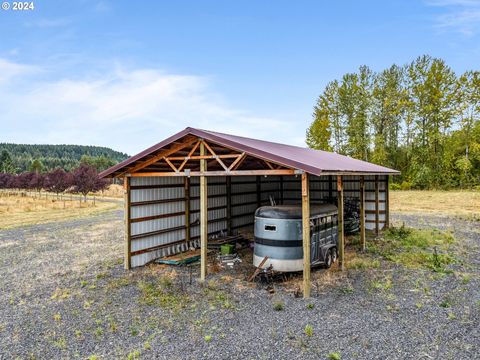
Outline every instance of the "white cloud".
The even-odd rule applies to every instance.
[[[35,66],[17,64],[0,59],[0,70],[5,70],[0,78],[0,108],[2,108],[0,141],[39,143],[67,143],[104,145],[133,154],[188,126],[261,138],[302,145],[304,130],[296,128],[295,124],[267,117],[256,116],[231,106],[222,96],[213,90],[209,79],[201,76],[170,74],[157,69],[126,69],[116,66],[106,74],[91,76],[46,80],[35,75],[40,71],[46,71]]]
[[[0,87],[3,83],[3,86],[14,78],[22,77],[30,75],[34,73],[38,72],[39,68],[34,66],[19,64],[0,58]]]
[[[472,36],[480,31],[480,0],[432,0],[427,2],[427,4],[444,9],[443,13],[436,16],[435,20],[436,20],[438,28],[443,29],[452,29],[466,36]]]

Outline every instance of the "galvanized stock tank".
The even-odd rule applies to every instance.
[[[302,216],[301,206],[289,205],[281,205],[279,206],[264,206],[257,209],[255,213],[255,221],[254,230],[255,240],[253,264],[258,267],[265,256],[269,256],[262,268],[272,265],[274,271],[291,272],[303,270]],[[311,265],[325,264],[328,268],[337,258],[337,241],[338,237],[337,222],[337,207],[330,204],[310,206],[311,242]]]

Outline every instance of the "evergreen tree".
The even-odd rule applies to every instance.
[[[3,173],[15,173],[16,171],[10,152],[6,150],[2,150],[0,154],[0,172]]]

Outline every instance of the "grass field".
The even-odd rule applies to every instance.
[[[397,212],[402,213],[426,213],[432,215],[443,215],[460,216],[466,218],[480,219],[480,192],[476,191],[449,191],[427,190],[412,190],[410,191],[391,191],[390,196],[390,211],[393,213]]]
[[[96,201],[95,206],[91,200],[84,202],[77,199],[72,200],[58,200],[55,198],[36,198],[32,196],[9,195],[1,194],[0,199],[0,229],[3,229],[28,225],[57,221],[93,215],[105,211],[121,207],[121,203],[100,201]]]

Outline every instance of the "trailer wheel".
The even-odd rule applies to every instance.
[[[332,249],[330,250],[332,255],[332,263],[335,263],[337,260],[337,250],[334,246],[334,248],[330,248]]]
[[[325,256],[325,266],[326,268],[330,268],[332,264],[332,254],[330,250],[328,250]]]

